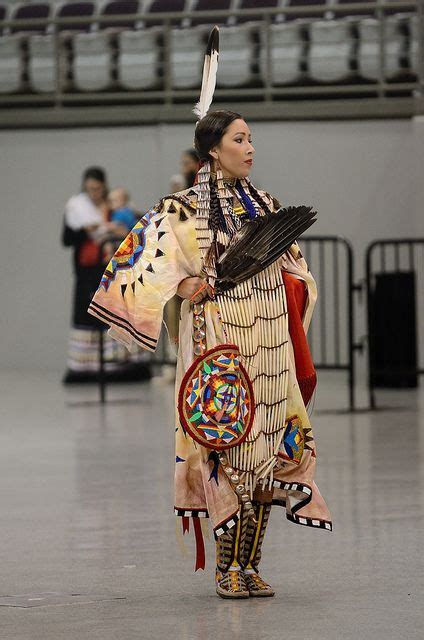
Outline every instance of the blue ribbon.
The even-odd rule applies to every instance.
[[[251,199],[247,195],[238,180],[236,184],[236,189],[239,194],[244,207],[248,214],[250,220],[254,219],[257,215],[256,209]]]

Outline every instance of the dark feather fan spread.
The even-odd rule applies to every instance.
[[[297,206],[295,207],[281,208],[274,213],[270,213],[256,218],[242,226],[233,237],[231,243],[217,261],[216,267],[218,277],[215,284],[216,293],[231,289],[265,269],[281,256],[303,232],[309,228],[316,220],[317,212],[306,206]]]

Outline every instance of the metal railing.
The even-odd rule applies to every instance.
[[[411,273],[416,275],[419,284],[416,288],[418,295],[417,311],[419,316],[423,313],[424,300],[422,294],[424,290],[424,281],[422,275],[424,271],[424,238],[406,238],[404,239],[386,239],[374,241],[368,245],[365,260],[367,300],[368,362],[368,382],[369,404],[370,409],[376,409],[376,377],[381,374],[387,377],[395,377],[401,375],[424,375],[424,370],[417,357],[417,366],[415,366],[400,370],[399,367],[393,368],[383,368],[377,367],[375,356],[376,342],[377,337],[375,332],[373,315],[374,311],[373,301],[375,278],[380,274],[390,274]],[[419,354],[420,343],[423,339],[423,334],[419,332],[423,324],[418,319],[417,325],[418,333],[417,338]],[[391,348],[391,344],[387,344],[387,349]],[[390,308],[386,312],[390,314]],[[420,256],[418,249],[421,248]]]
[[[344,238],[336,236],[305,236],[300,239],[301,248],[310,269],[317,283],[318,293],[317,306],[308,333],[308,340],[316,369],[347,371],[349,393],[348,400],[349,410],[354,411],[356,407],[355,398],[356,377],[355,352],[362,351],[362,345],[355,343],[355,317],[354,300],[355,292],[360,291],[362,287],[354,283],[354,253],[350,242]]]
[[[366,2],[338,5],[327,5],[222,11],[212,11],[172,13],[141,13],[118,16],[101,16],[40,19],[27,21],[19,20],[7,20],[2,23],[3,29],[43,27],[47,26],[53,37],[56,62],[56,79],[54,92],[48,93],[32,93],[26,90],[20,93],[0,95],[0,106],[38,104],[57,107],[81,104],[108,104],[156,102],[169,107],[179,101],[191,101],[197,97],[198,89],[176,89],[173,85],[171,58],[171,30],[176,28],[176,22],[184,24],[200,17],[229,20],[228,27],[240,17],[257,20],[257,28],[265,31],[266,63],[257,86],[229,88],[218,88],[215,94],[216,100],[258,100],[267,103],[286,98],[294,99],[334,97],[343,98],[365,94],[378,100],[399,91],[417,98],[424,98],[424,6],[421,0],[393,2]],[[313,15],[322,20],[323,13],[336,19],[340,15],[344,16],[350,11],[353,22],[368,17],[357,15],[361,12],[372,12],[379,22],[379,77],[376,82],[368,81],[364,84],[353,73],[352,80],[341,83],[311,83],[306,76],[294,86],[275,86],[272,79],[271,42],[270,32],[275,16],[295,16],[307,25],[314,21]],[[65,57],[69,54],[65,45],[76,32],[64,31],[67,25],[115,25],[120,22],[125,23],[129,22],[140,23],[146,27],[150,24],[160,22],[161,37],[160,88],[124,91],[112,82],[111,89],[97,92],[81,91],[66,87]],[[418,15],[419,39],[418,69],[415,78],[403,82],[387,81],[385,71],[386,32],[385,27],[386,11],[392,12],[397,9],[403,13],[409,11]],[[145,31],[138,29],[141,39]],[[205,25],[205,33],[210,29]]]

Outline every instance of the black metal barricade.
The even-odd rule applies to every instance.
[[[349,241],[339,236],[305,236],[300,239],[301,248],[310,269],[317,283],[318,293],[317,305],[308,334],[308,340],[316,369],[347,371],[348,376],[349,398],[349,408],[352,412],[355,408],[355,387],[356,383],[355,350],[362,350],[362,345],[355,343],[354,300],[355,291],[361,291],[361,286],[354,283],[354,256],[352,247]]]
[[[368,381],[369,405],[372,410],[376,408],[376,388],[380,386],[391,387],[407,387],[416,386],[417,377],[424,372],[418,358],[419,342],[423,337],[420,333],[421,324],[418,319],[423,307],[424,238],[376,240],[368,245],[365,259],[367,300],[368,368]]]

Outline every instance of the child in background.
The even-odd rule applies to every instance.
[[[108,202],[111,213],[109,222],[105,225],[108,236],[113,236],[115,241],[124,239],[137,222],[138,218],[133,210],[128,206],[129,200],[129,192],[125,189],[120,187],[110,191],[108,195]],[[103,244],[103,259],[107,264],[117,248],[112,241]]]
[[[137,216],[133,210],[129,205],[130,196],[127,190],[121,187],[119,187],[110,191],[108,198],[111,210],[111,222],[114,230],[118,236],[122,235],[126,236],[129,231],[133,228],[137,221]]]

